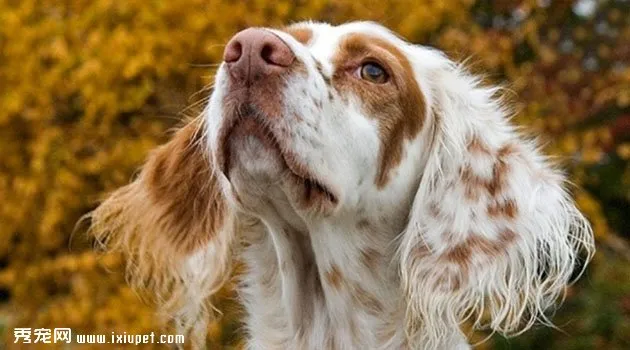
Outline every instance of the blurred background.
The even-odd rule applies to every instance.
[[[312,19],[337,23],[359,19],[375,20],[395,30],[414,43],[437,46],[456,59],[467,59],[472,71],[486,73],[489,82],[508,84],[520,112],[515,120],[543,139],[547,152],[558,156],[570,175],[576,200],[594,226],[599,251],[584,277],[569,290],[566,302],[554,318],[558,329],[538,328],[510,341],[496,335],[477,348],[484,349],[630,349],[630,42],[630,0],[564,0],[488,1],[458,0],[312,0],[252,0],[246,1],[210,0],[0,0],[0,222],[0,348],[20,348],[13,341],[13,327],[49,328],[68,327],[79,333],[143,333],[158,329],[152,309],[124,284],[119,255],[96,255],[81,229],[72,234],[76,222],[108,192],[128,182],[150,149],[167,139],[169,130],[201,106],[226,41],[237,31],[250,26],[280,26],[297,20]],[[239,307],[233,300],[233,291],[227,288],[218,299],[225,316],[208,327],[209,349],[239,348]],[[482,340],[487,335],[480,331],[474,339]]]

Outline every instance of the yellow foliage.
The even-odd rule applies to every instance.
[[[358,19],[379,21],[414,42],[435,44],[457,58],[470,57],[473,70],[490,72],[492,80],[499,77],[509,82],[522,106],[516,119],[542,134],[551,151],[562,156],[577,185],[582,185],[584,167],[599,162],[610,147],[626,160],[630,157],[630,145],[618,144],[609,128],[577,128],[598,110],[612,103],[623,109],[630,104],[630,68],[626,66],[590,74],[579,63],[583,52],[563,53],[557,48],[563,34],[534,12],[537,1],[507,2],[500,6],[521,10],[525,18],[509,31],[491,28],[475,20],[476,3],[472,0],[418,1],[414,0],[315,0],[306,2],[257,0],[247,1],[209,0],[71,0],[65,1],[9,0],[0,3],[0,199],[0,288],[11,310],[10,327],[72,327],[76,332],[106,334],[110,332],[145,333],[158,328],[152,309],[127,287],[121,272],[121,258],[116,255],[97,256],[81,230],[72,235],[76,221],[97,204],[104,194],[128,182],[150,149],[166,139],[168,129],[176,125],[194,93],[211,83],[212,65],[220,60],[224,43],[237,31],[249,26],[280,26],[297,20],[314,19],[336,23]],[[583,190],[577,190],[577,202],[592,221],[598,238],[611,232],[597,199]],[[225,329],[235,329],[233,311],[225,319],[209,326],[209,345],[240,344]],[[596,47],[597,55],[607,60],[619,56],[618,44],[602,43]],[[574,40],[586,40],[593,34],[582,26],[573,30]],[[620,27],[618,41],[630,43],[630,27]],[[518,63],[521,46],[533,51],[535,56]],[[626,15],[611,9],[610,22],[622,23]]]

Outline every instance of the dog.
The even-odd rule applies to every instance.
[[[523,135],[510,121],[511,111],[498,86],[484,86],[478,78],[436,49],[409,43],[378,24],[359,21],[336,26],[305,21],[282,29],[252,28],[239,32],[226,44],[223,60],[216,73],[214,89],[201,115],[175,132],[170,141],[151,152],[136,180],[110,194],[91,215],[91,233],[108,248],[126,254],[130,283],[153,294],[164,312],[182,330],[192,335],[194,347],[203,347],[208,321],[213,315],[210,299],[230,278],[235,263],[244,266],[238,282],[239,295],[245,310],[244,323],[248,349],[468,349],[468,341],[460,326],[464,321],[508,335],[522,333],[538,321],[550,323],[545,311],[558,304],[567,286],[594,255],[592,228],[571,200],[563,173],[544,156],[534,140]]]

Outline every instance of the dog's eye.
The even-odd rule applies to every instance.
[[[364,64],[363,64],[361,68],[360,73],[361,78],[370,82],[378,84],[386,83],[389,77],[387,73],[383,67],[376,63],[369,62]]]

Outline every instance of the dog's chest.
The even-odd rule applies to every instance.
[[[252,348],[350,349],[359,348],[400,348],[404,342],[403,329],[404,311],[397,281],[384,248],[382,251],[374,241],[351,242],[353,234],[341,232],[320,232],[308,235],[280,227],[270,228],[259,225],[246,237],[247,245],[242,253],[247,270],[242,279],[241,297],[246,309],[246,322]],[[373,243],[368,248],[366,242]]]

